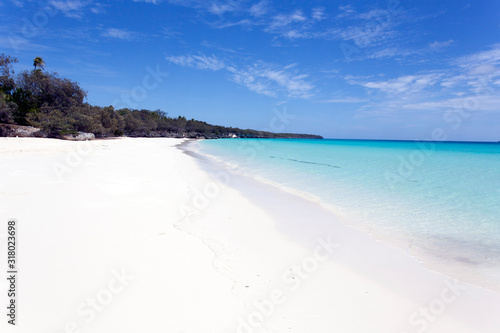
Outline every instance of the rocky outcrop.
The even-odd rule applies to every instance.
[[[79,132],[72,134],[68,134],[62,135],[62,139],[74,141],[86,141],[95,139],[95,135],[92,133],[80,132]]]
[[[45,137],[42,133],[39,128],[37,128],[29,126],[24,126],[9,124],[0,124],[0,137]]]
[[[39,137],[37,138],[52,137],[66,140],[79,141],[85,141],[95,139],[95,135],[92,133],[79,132],[68,134],[54,136],[50,136],[45,133],[38,128],[30,126],[24,126],[9,124],[0,124],[0,137]]]

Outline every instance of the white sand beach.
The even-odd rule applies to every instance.
[[[118,332],[178,333],[325,332],[371,332],[379,333],[443,332],[498,333],[500,326],[500,295],[427,270],[405,253],[342,223],[339,218],[316,203],[249,179],[224,173],[212,174],[201,167],[197,160],[176,147],[183,139],[138,139],[126,138],[80,142],[27,138],[0,138],[0,270],[7,276],[5,241],[7,220],[16,218],[18,225],[18,263],[19,269],[16,326],[7,324],[7,308],[3,306],[1,332],[101,333]],[[0,303],[7,304],[7,281],[2,277]]]

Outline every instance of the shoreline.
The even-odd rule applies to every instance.
[[[361,213],[346,210],[342,207],[324,201],[317,195],[290,187],[269,179],[254,175],[248,173],[249,171],[231,163],[223,160],[219,157],[205,153],[198,148],[194,148],[193,142],[186,142],[184,146],[186,153],[195,158],[201,159],[202,163],[211,165],[203,169],[215,169],[242,177],[251,179],[255,186],[260,187],[270,187],[278,190],[301,198],[316,204],[323,209],[327,209],[339,218],[344,225],[353,228],[369,235],[376,240],[389,245],[395,249],[406,254],[421,265],[425,269],[444,276],[493,292],[500,295],[500,286],[492,276],[488,276],[486,269],[483,268],[486,277],[479,274],[473,265],[465,266],[467,262],[461,263],[440,255],[447,254],[443,251],[434,253],[429,249],[422,246],[423,240],[415,243],[412,239],[416,236],[409,233],[400,238],[391,237],[386,234],[378,232],[373,225],[368,225]],[[461,252],[457,252],[457,258]]]
[[[295,246],[314,248],[315,236],[329,234],[339,234],[356,244],[352,247],[345,243],[342,255],[336,257],[336,264],[355,272],[355,277],[362,276],[367,278],[386,289],[406,295],[401,299],[393,300],[395,304],[401,302],[397,309],[401,306],[407,306],[411,302],[416,309],[428,303],[427,299],[433,299],[432,294],[440,284],[446,289],[447,284],[452,282],[467,286],[470,298],[463,301],[462,306],[472,311],[473,298],[482,298],[488,306],[483,308],[492,308],[500,309],[500,295],[483,287],[460,283],[441,273],[425,267],[415,258],[408,255],[400,249],[379,240],[364,231],[340,221],[337,216],[318,202],[286,192],[279,188],[239,174],[231,174],[231,181],[228,187],[252,202],[273,218],[272,224],[278,231],[276,236],[294,240]],[[198,162],[205,171],[212,174],[212,179],[220,178],[221,169],[211,163],[206,157],[202,157]],[[314,219],[309,219],[307,227],[300,220],[306,220],[312,214],[317,214]],[[309,213],[298,212],[297,207],[308,207]],[[462,315],[452,314],[448,320],[459,319]],[[292,209],[292,213],[282,208],[275,207],[288,206]],[[414,323],[419,323],[418,317],[414,317]],[[398,267],[391,267],[391,263],[397,263]],[[405,285],[398,286],[402,281],[407,281]],[[189,155],[199,158],[192,151]],[[493,312],[490,319],[495,322]],[[463,331],[458,328],[453,329],[458,332]],[[409,330],[416,327],[410,325]],[[375,265],[381,265],[379,270]],[[493,330],[494,324],[489,329]],[[221,183],[221,187],[227,185]]]
[[[54,162],[64,164],[78,149],[78,142],[55,143],[46,139],[0,139],[0,148],[24,151],[8,154],[0,153],[5,158],[0,171],[9,177],[1,179],[0,212],[2,219],[13,217],[19,219],[21,244],[20,325],[14,329],[8,326],[6,332],[63,331],[67,324],[75,322],[83,332],[207,332],[354,332],[396,333],[411,332],[497,332],[500,325],[500,295],[479,288],[460,283],[425,269],[412,258],[360,231],[345,225],[330,212],[307,200],[236,175],[229,176],[205,167],[178,147],[179,139],[155,139],[94,140],[92,151],[80,150],[82,160],[58,182],[53,169]],[[88,299],[103,300],[110,290],[113,296],[94,317],[80,315],[81,306],[90,314]],[[114,293],[108,287],[124,269],[132,278],[120,292]]]

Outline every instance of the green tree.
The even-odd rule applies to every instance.
[[[0,92],[5,95],[10,94],[15,87],[15,81],[13,76],[14,72],[12,69],[12,65],[18,62],[17,58],[13,58],[4,54],[0,54]]]
[[[103,131],[100,133],[93,133],[102,136],[120,136],[124,134],[125,126],[125,121],[123,117],[117,112],[116,112],[112,106],[107,107],[95,107],[97,111],[97,119],[100,124],[102,124]]]
[[[35,72],[37,69],[37,68],[41,69],[45,69],[45,63],[41,57],[36,57],[34,60],[33,64]]]
[[[15,88],[15,81],[13,76],[14,72],[11,66],[19,61],[15,58],[1,54],[0,57],[0,123],[14,123],[14,116],[18,109],[16,104],[12,100],[12,93]]]
[[[37,112],[42,106],[46,108],[46,113],[52,110],[58,110],[64,115],[68,114],[70,108],[83,105],[83,102],[86,96],[86,92],[81,89],[76,82],[64,78],[60,78],[56,73],[47,73],[38,71],[25,71],[20,73],[16,79],[16,89],[12,95],[12,99],[18,106],[18,111],[15,117],[17,123],[21,125],[29,125],[27,118],[29,113]]]
[[[67,117],[64,113],[57,109],[54,109],[46,105],[40,108],[37,112],[29,113],[27,116],[27,122],[31,125],[35,127],[40,128],[51,137],[57,137],[64,132],[74,132],[74,119]]]
[[[18,87],[12,94],[11,98],[14,104],[17,106],[15,111],[13,113],[13,117],[16,124],[21,125],[29,125],[27,119],[27,115],[32,112],[37,112],[38,108],[35,101],[33,100],[31,92]]]
[[[15,122],[14,117],[17,112],[18,108],[16,104],[15,103],[6,101],[1,95],[0,98],[0,123],[13,123]]]

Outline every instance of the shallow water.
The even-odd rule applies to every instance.
[[[223,166],[287,189],[292,189],[314,197],[335,209],[343,215],[345,221],[371,233],[378,238],[404,248],[430,268],[496,290],[500,290],[500,144],[490,143],[452,143],[346,140],[227,139],[197,141],[199,152],[217,159]]]

